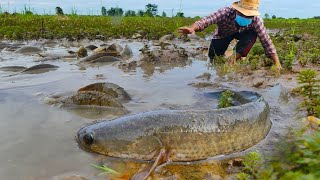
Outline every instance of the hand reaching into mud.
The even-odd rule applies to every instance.
[[[178,29],[178,34],[179,32],[180,36],[184,36],[188,34],[195,34],[195,30],[191,27],[182,27]]]
[[[178,30],[179,35],[180,33],[180,37],[185,36],[188,34],[195,34],[196,31],[200,29],[199,28],[198,25],[194,24],[188,27],[180,27]]]

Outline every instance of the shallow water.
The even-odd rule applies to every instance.
[[[139,164],[131,165],[120,160],[110,160],[85,152],[78,147],[74,137],[79,128],[97,119],[114,118],[118,115],[82,109],[65,109],[45,103],[45,99],[50,96],[64,94],[70,94],[87,85],[97,82],[111,82],[123,87],[131,96],[133,100],[123,105],[132,113],[158,109],[177,108],[212,108],[216,102],[208,100],[204,93],[218,89],[197,89],[187,84],[197,82],[195,78],[205,72],[210,72],[213,76],[210,81],[216,81],[223,86],[231,87],[237,90],[249,90],[237,83],[220,82],[215,75],[215,71],[208,69],[207,62],[193,59],[191,64],[183,67],[170,67],[167,71],[157,67],[152,74],[140,68],[130,71],[123,71],[118,68],[117,63],[102,66],[88,67],[83,71],[76,65],[77,59],[62,59],[44,62],[60,67],[56,70],[38,74],[23,74],[14,72],[0,71],[0,144],[0,177],[4,179],[57,179],[61,177],[76,174],[92,179],[103,179],[103,176],[96,176],[100,173],[88,165],[103,162],[120,171],[130,169],[137,170]],[[271,105],[271,117],[273,121],[273,128],[267,139],[260,143],[256,148],[267,151],[272,147],[272,143],[290,127],[298,123],[289,122],[293,116],[291,112],[294,110],[296,100],[291,98],[286,102],[281,102],[283,89],[279,86],[260,91]],[[87,45],[91,44],[98,45],[111,42],[92,41],[72,42],[63,41],[51,42],[32,41],[27,43],[45,48],[45,53],[54,56],[68,55],[67,50],[77,50],[80,45]],[[0,67],[17,65],[28,67],[38,64],[41,59],[38,55],[22,55],[3,50],[0,54],[1,58]],[[123,46],[127,44],[132,48],[134,53],[133,60],[137,60],[141,57],[139,50],[143,47],[145,42],[133,42],[125,40],[113,40]],[[201,176],[205,174],[207,168],[203,168]],[[202,166],[198,165],[194,170]]]

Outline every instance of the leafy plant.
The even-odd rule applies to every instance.
[[[295,58],[295,48],[294,41],[291,41],[289,49],[289,54],[286,55],[284,59],[283,64],[286,69],[291,70],[292,68],[293,63]]]
[[[298,87],[298,91],[304,98],[303,103],[302,101],[301,106],[306,108],[308,115],[314,115],[318,117],[320,117],[319,106],[320,108],[320,81],[317,77],[317,72],[314,70],[308,69],[306,70],[302,70],[297,77],[297,80],[300,85],[299,89]]]
[[[240,172],[242,173],[238,173],[236,177],[238,180],[245,180],[249,179],[250,176],[244,172]]]
[[[260,154],[256,152],[249,152],[245,157],[243,162],[244,168],[242,169],[255,177],[258,171],[260,167],[261,169],[262,163],[262,158]]]
[[[235,93],[229,90],[225,90],[227,91],[224,91],[219,99],[218,104],[218,108],[224,108],[231,107],[232,105],[233,98],[232,97],[234,94]]]

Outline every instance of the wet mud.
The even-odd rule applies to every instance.
[[[96,120],[112,119],[125,115],[154,110],[175,109],[206,109],[215,108],[217,103],[212,92],[225,89],[254,91],[260,93],[269,104],[272,127],[267,137],[256,145],[244,151],[229,155],[223,159],[233,159],[253,150],[267,155],[273,152],[274,144],[284,137],[293,129],[301,127],[301,117],[305,114],[297,110],[300,99],[290,94],[291,90],[298,85],[294,81],[296,74],[286,74],[279,77],[266,77],[268,70],[257,71],[228,79],[219,76],[216,69],[209,66],[206,57],[207,49],[210,42],[203,39],[191,38],[186,41],[169,36],[159,41],[135,40],[118,39],[107,41],[94,40],[68,41],[63,39],[59,40],[45,40],[22,42],[1,41],[0,46],[1,51],[0,70],[0,125],[1,129],[0,166],[0,176],[6,179],[102,179],[114,178],[110,175],[100,175],[100,171],[94,168],[89,164],[103,164],[121,173],[123,179],[128,179],[139,171],[143,171],[151,166],[153,162],[138,162],[127,159],[117,159],[86,152],[79,148],[74,137],[79,128]],[[208,179],[219,176],[223,178],[228,176],[228,162],[220,161],[214,157],[207,160],[180,164],[167,164],[159,168],[151,176],[155,178],[180,179]],[[90,66],[88,62],[96,60],[94,50],[103,46],[107,50],[113,51],[112,57],[122,59],[109,64]],[[116,106],[101,107],[98,97],[102,97],[103,103],[106,96],[103,89],[105,83],[112,83],[122,88],[126,93],[122,94],[111,88],[107,99],[117,100]],[[39,64],[41,61],[56,67],[54,71],[48,71],[41,73],[16,73]],[[88,89],[92,96],[88,100],[95,99],[94,103],[79,101],[72,97],[82,88]],[[81,46],[85,47],[88,53],[86,57],[80,58],[68,52],[77,52]],[[57,106],[54,101],[61,98],[68,101],[69,106]],[[37,47],[24,51],[20,54],[18,49],[25,47]],[[86,66],[78,65],[87,58]],[[122,105],[125,111],[119,110]]]

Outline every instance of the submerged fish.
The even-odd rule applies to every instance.
[[[78,131],[76,139],[82,149],[114,157],[135,159],[140,160],[154,160],[159,159],[160,155],[174,161],[192,161],[205,159],[219,155],[231,153],[244,150],[256,144],[260,141],[265,138],[271,127],[271,122],[269,118],[269,106],[258,94],[245,92],[238,92],[236,98],[242,105],[223,109],[201,110],[166,110],[147,112],[122,117],[109,121],[103,121],[92,124],[82,128]],[[245,97],[249,94],[249,98]]]

